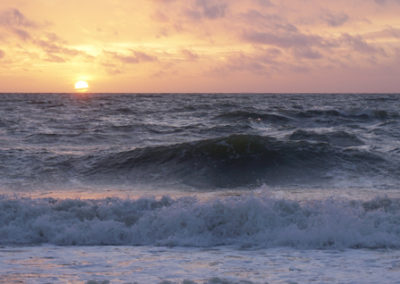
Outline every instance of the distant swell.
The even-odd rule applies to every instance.
[[[173,199],[167,196],[160,199],[146,198],[134,200],[111,199],[95,200],[18,199],[0,198],[0,245],[54,244],[59,245],[157,245],[206,247],[220,245],[233,245],[249,247],[276,247],[283,246],[301,248],[400,248],[400,232],[398,228],[398,221],[400,217],[400,201],[396,199],[380,198],[366,202],[356,201],[340,201],[330,200],[299,203],[294,201],[270,199],[264,196],[239,196],[201,202],[193,198]]]
[[[365,120],[379,120],[392,119],[396,119],[400,117],[399,113],[395,112],[390,112],[383,110],[376,109],[372,110],[364,110],[356,109],[344,111],[340,111],[333,109],[314,109],[312,110],[302,111],[294,113],[296,117],[303,118],[309,118],[328,117],[332,117],[332,119],[336,119],[340,118],[344,119]]]
[[[217,118],[221,119],[232,120],[239,120],[243,119],[250,120],[261,120],[265,121],[281,123],[287,122],[291,119],[282,115],[270,113],[263,113],[251,111],[238,110],[240,111],[236,111],[228,112],[218,115]]]
[[[94,159],[84,174],[88,179],[105,181],[116,180],[163,182],[175,180],[181,183],[199,188],[230,188],[246,186],[255,186],[264,183],[271,185],[309,184],[325,182],[329,180],[331,170],[342,171],[358,176],[379,174],[379,169],[389,167],[384,158],[377,154],[356,149],[337,147],[342,146],[362,145],[362,141],[355,136],[340,132],[324,135],[319,135],[314,133],[296,132],[286,141],[264,136],[248,135],[233,135],[226,137],[172,145],[140,148],[129,151],[110,153],[103,157]]]
[[[253,120],[275,123],[281,123],[279,124],[290,122],[296,120],[316,120],[323,119],[327,122],[337,123],[339,121],[355,121],[353,122],[395,119],[400,119],[400,113],[393,111],[388,111],[381,109],[354,109],[340,110],[334,109],[314,108],[316,109],[300,110],[279,110],[279,112],[265,112],[254,110],[241,110],[225,112],[215,118],[227,120],[227,121]]]

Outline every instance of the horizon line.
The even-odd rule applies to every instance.
[[[125,94],[128,95],[132,95],[149,94],[147,95],[156,94],[166,94],[164,95],[173,94],[199,94],[208,95],[229,94],[250,94],[269,95],[280,94],[285,95],[285,94],[289,95],[314,94],[338,95],[345,94],[351,95],[362,94],[375,94],[379,95],[380,94],[395,95],[400,94],[400,90],[399,92],[0,92],[1,95],[6,94],[63,94],[86,95],[100,94],[121,95]]]

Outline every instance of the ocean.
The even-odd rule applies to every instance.
[[[0,283],[215,283],[400,283],[400,94],[45,94],[11,94],[0,94]]]

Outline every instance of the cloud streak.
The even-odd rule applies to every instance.
[[[106,52],[106,54],[111,55],[113,59],[125,64],[136,64],[157,61],[157,57],[146,53],[144,52],[131,50],[129,55],[126,55],[114,52]]]
[[[251,31],[245,31],[242,37],[245,40],[253,43],[271,45],[283,48],[300,47],[307,47],[315,45],[319,46],[323,45],[323,40],[320,36],[312,35],[308,35],[296,32],[297,33],[277,34],[269,33],[265,32]]]

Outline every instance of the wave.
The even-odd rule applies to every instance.
[[[344,111],[340,111],[335,109],[314,109],[310,110],[296,112],[292,111],[292,115],[293,115],[299,118],[312,118],[327,117],[325,118],[331,117],[333,121],[340,118],[344,119],[367,120],[377,120],[394,119],[398,119],[400,116],[398,112],[375,109],[368,109],[364,110],[356,109],[352,109]]]
[[[371,152],[354,148],[349,149],[337,147],[328,143],[302,140],[289,140],[285,141],[265,136],[251,135],[231,135],[226,137],[202,140],[194,142],[162,146],[138,148],[134,150],[108,153],[104,156],[94,158],[86,168],[84,174],[87,178],[100,181],[119,180],[124,179],[132,181],[159,181],[164,182],[174,180],[184,184],[200,188],[231,188],[247,186],[257,186],[264,183],[271,185],[309,184],[326,182],[332,170],[338,171],[342,170],[357,176],[373,176],[378,174],[381,167],[390,172],[389,165],[381,155]],[[357,138],[341,133],[335,133],[322,138],[340,140],[342,144],[357,144]],[[300,132],[293,134],[293,139],[305,134]]]
[[[295,201],[272,199],[264,195],[252,195],[228,197],[205,201],[200,201],[192,197],[174,199],[167,196],[160,198],[142,198],[135,200],[111,198],[101,200],[53,199],[31,199],[25,198],[15,199],[0,196],[0,245],[11,245],[52,244],[59,245],[149,245],[205,247],[227,245],[246,247],[289,247],[313,249],[330,248],[400,248],[400,232],[397,227],[400,216],[400,199],[378,198],[368,201],[333,200],[307,201],[300,203]]]
[[[319,133],[311,131],[297,130],[289,136],[289,140],[298,140],[317,141],[330,143],[331,145],[343,147],[356,146],[364,145],[364,142],[355,135],[349,133],[345,131],[336,131],[324,133]]]
[[[263,113],[252,111],[248,111],[240,110],[238,111],[230,111],[216,116],[216,118],[222,119],[233,120],[242,119],[251,120],[266,121],[273,122],[282,123],[290,121],[290,118],[289,118],[285,116],[273,113]]]
[[[354,109],[340,110],[333,108],[331,109],[319,109],[297,110],[294,109],[290,110],[279,110],[278,112],[272,111],[274,112],[269,111],[268,113],[256,110],[244,110],[228,111],[218,115],[214,118],[231,121],[250,120],[261,121],[280,124],[294,123],[296,120],[301,121],[305,119],[322,119],[331,121],[333,123],[340,121],[348,121],[363,122],[379,120],[399,119],[400,115],[398,112],[379,109]]]

